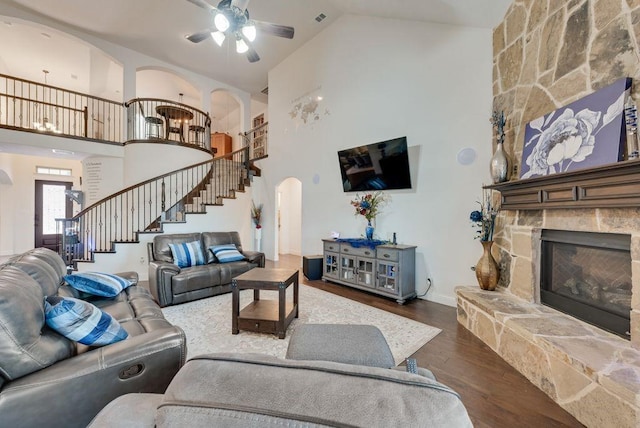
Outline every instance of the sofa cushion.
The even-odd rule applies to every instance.
[[[208,248],[215,256],[219,263],[226,263],[238,261],[245,260],[245,257],[239,252],[234,244],[228,244],[222,245],[212,246]]]
[[[49,296],[45,302],[45,310],[46,322],[49,327],[71,340],[73,340],[85,345],[98,346],[114,343],[127,338],[128,334],[113,317],[90,303],[78,299]]]
[[[192,241],[194,242],[175,244],[169,244],[174,261],[174,264],[181,268],[201,265],[205,264],[205,261],[202,249],[199,241]]]
[[[79,274],[67,275],[63,279],[76,290],[96,296],[109,297],[115,297],[126,288],[132,285],[132,282],[117,275],[105,273],[93,272],[84,272]]]
[[[51,365],[58,361],[71,357],[75,351],[75,345],[70,341],[61,337],[56,333],[45,326],[44,301],[44,294],[39,284],[25,272],[13,266],[6,266],[0,269],[0,344],[0,371],[6,379],[13,380]]]
[[[155,236],[153,240],[153,260],[162,261],[172,263],[174,262],[169,244],[176,244],[196,241],[200,239],[200,233],[186,233],[182,234],[168,234]]]
[[[238,232],[233,231],[231,232],[202,232],[201,236],[202,240],[202,246],[205,250],[212,246],[228,244],[234,244],[239,252],[243,252],[240,236]],[[207,263],[213,263],[217,261],[213,253],[207,250],[205,254],[207,258]]]

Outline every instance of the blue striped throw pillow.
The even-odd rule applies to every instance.
[[[71,275],[66,275],[64,278],[69,285],[77,290],[93,295],[107,297],[114,297],[132,284],[129,280],[116,275],[103,273],[91,272],[85,272]]]
[[[45,322],[52,329],[71,340],[90,346],[101,346],[117,342],[127,338],[128,334],[115,319],[92,304],[75,298],[66,298],[55,296],[50,296],[45,299]]]
[[[193,242],[177,244],[169,244],[170,249],[174,260],[174,264],[181,268],[199,265],[204,265],[205,261],[200,242],[198,241],[193,241]]]
[[[245,260],[245,257],[239,252],[234,244],[226,244],[224,245],[212,246],[208,248],[214,255],[220,263],[225,263],[229,262]]]

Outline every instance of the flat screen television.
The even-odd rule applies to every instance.
[[[338,151],[339,162],[344,192],[387,190],[392,189],[411,189],[411,182],[407,143],[406,136],[385,141]]]

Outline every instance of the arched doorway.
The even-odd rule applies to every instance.
[[[276,188],[276,214],[277,222],[276,245],[276,254],[285,254],[301,256],[302,230],[302,182],[296,178],[291,177],[282,181]]]

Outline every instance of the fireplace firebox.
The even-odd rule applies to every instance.
[[[630,316],[632,289],[632,278],[630,246],[631,235],[552,230],[542,230],[540,288],[541,303],[566,313],[630,340]]]

